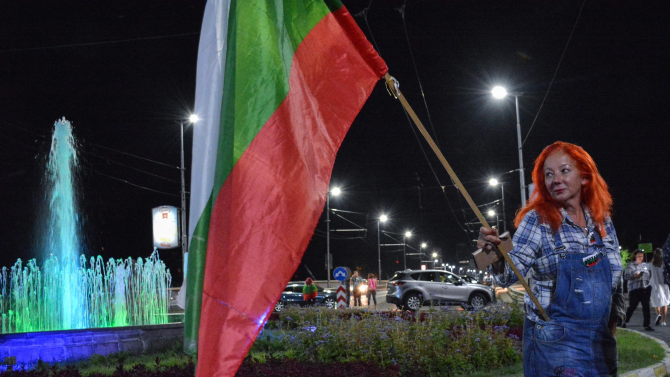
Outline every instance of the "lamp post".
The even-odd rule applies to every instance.
[[[404,270],[407,270],[406,263],[406,239],[411,237],[412,233],[410,231],[406,231],[406,232],[403,237],[403,254],[404,266]]]
[[[504,228],[503,232],[506,232],[506,214],[505,210],[504,191],[504,184],[500,182],[496,179],[492,177],[489,181],[489,185],[496,187],[499,183],[501,187],[501,199],[502,203],[503,221],[503,228]]]
[[[185,253],[188,252],[188,236],[186,222],[187,215],[186,214],[186,197],[185,174],[184,132],[184,120],[180,121],[181,135],[181,163],[180,167],[181,175],[181,222],[182,266],[182,276],[185,276],[184,265]],[[197,123],[199,121],[199,117],[192,113],[189,118],[189,122],[193,124]]]
[[[378,277],[376,277],[380,280],[382,279],[381,276],[381,255],[380,250],[381,246],[380,235],[380,224],[381,222],[385,222],[389,219],[386,215],[382,214],[377,220],[378,224]]]
[[[524,173],[523,162],[522,144],[521,135],[520,123],[519,106],[518,97],[523,93],[508,93],[515,97],[516,114],[517,124],[517,136],[518,146],[519,164],[519,168],[521,191],[521,204],[523,208],[526,204],[526,190]],[[506,89],[500,86],[497,86],[492,89],[492,94],[494,98],[501,99],[508,95]]]
[[[487,213],[488,216],[492,218],[495,216],[496,220],[496,228],[499,229],[499,219],[497,213],[493,210],[489,210]]]
[[[327,217],[326,221],[327,225],[327,254],[326,258],[327,270],[327,287],[330,288],[330,275],[332,267],[331,265],[330,250],[330,206],[329,204],[331,195],[337,196],[342,192],[338,187],[334,187],[328,191],[327,196]]]

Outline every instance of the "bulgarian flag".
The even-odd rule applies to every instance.
[[[195,112],[203,120],[194,127],[189,258],[188,262],[185,331],[185,349],[198,352],[197,376],[230,376],[234,375],[301,260],[324,206],[336,153],[347,131],[377,82],[388,71],[385,63],[373,49],[344,6],[335,0],[208,0],[204,16],[198,55]]]

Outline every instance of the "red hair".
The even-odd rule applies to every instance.
[[[582,148],[574,144],[558,141],[546,147],[536,159],[532,175],[532,180],[535,185],[535,189],[526,206],[519,210],[514,221],[517,228],[525,215],[532,210],[536,211],[544,223],[548,223],[554,232],[558,231],[562,221],[560,211],[561,205],[551,197],[545,183],[544,165],[547,158],[554,153],[563,152],[570,156],[574,161],[582,177],[586,182],[581,189],[581,203],[589,208],[592,218],[599,228],[599,232],[603,237],[606,235],[604,221],[611,212],[613,202],[606,183],[598,171],[595,163],[589,154]]]

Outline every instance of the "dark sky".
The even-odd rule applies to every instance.
[[[668,171],[670,133],[667,129],[670,36],[668,4],[658,1],[639,3],[616,1],[557,2],[408,0],[366,1],[344,1],[361,28],[378,49],[404,93],[477,203],[499,200],[499,192],[486,185],[492,175],[504,182],[507,219],[510,223],[520,203],[518,173],[501,174],[519,168],[513,98],[496,102],[488,92],[497,83],[524,94],[519,97],[524,159],[528,184],[534,160],[545,146],[559,140],[580,144],[593,156],[614,197],[614,221],[622,246],[631,249],[643,241],[660,247],[670,232],[666,197],[670,183]],[[1,265],[36,256],[44,155],[48,151],[53,123],[64,116],[73,123],[80,147],[81,172],[79,182],[87,254],[108,257],[147,256],[151,251],[151,208],[162,204],[179,206],[179,121],[193,108],[197,51],[204,1],[106,1],[3,2],[0,8],[0,193],[4,209],[0,222]],[[330,207],[359,213],[332,218],[332,229],[366,228],[367,232],[335,232],[330,240],[334,263],[376,272],[377,255],[376,218],[383,211],[392,219],[382,227],[391,232],[413,231],[412,248],[422,241],[439,250],[447,263],[466,259],[473,250],[465,224],[475,218],[424,141],[419,140],[398,102],[388,95],[381,81],[356,119],[337,156],[332,181],[346,192],[333,200]],[[319,278],[325,278],[325,212],[295,276],[301,279],[307,276],[306,266]],[[388,272],[402,268],[402,254],[397,247],[383,247],[382,270]],[[174,272],[179,266],[179,248],[160,253]],[[191,130],[186,131],[187,165],[190,169]],[[418,259],[407,258],[409,267],[418,268]],[[384,236],[381,243],[397,243]]]

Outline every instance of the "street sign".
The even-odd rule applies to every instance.
[[[338,309],[346,309],[346,291],[345,287],[343,283],[340,283],[337,289],[336,298],[336,304]]]
[[[639,244],[638,247],[644,254],[651,253],[653,252],[652,244],[650,243],[647,243],[643,244]]]
[[[340,281],[340,282],[345,281],[348,276],[348,272],[346,267],[338,267],[333,270],[333,273],[334,279]]]

